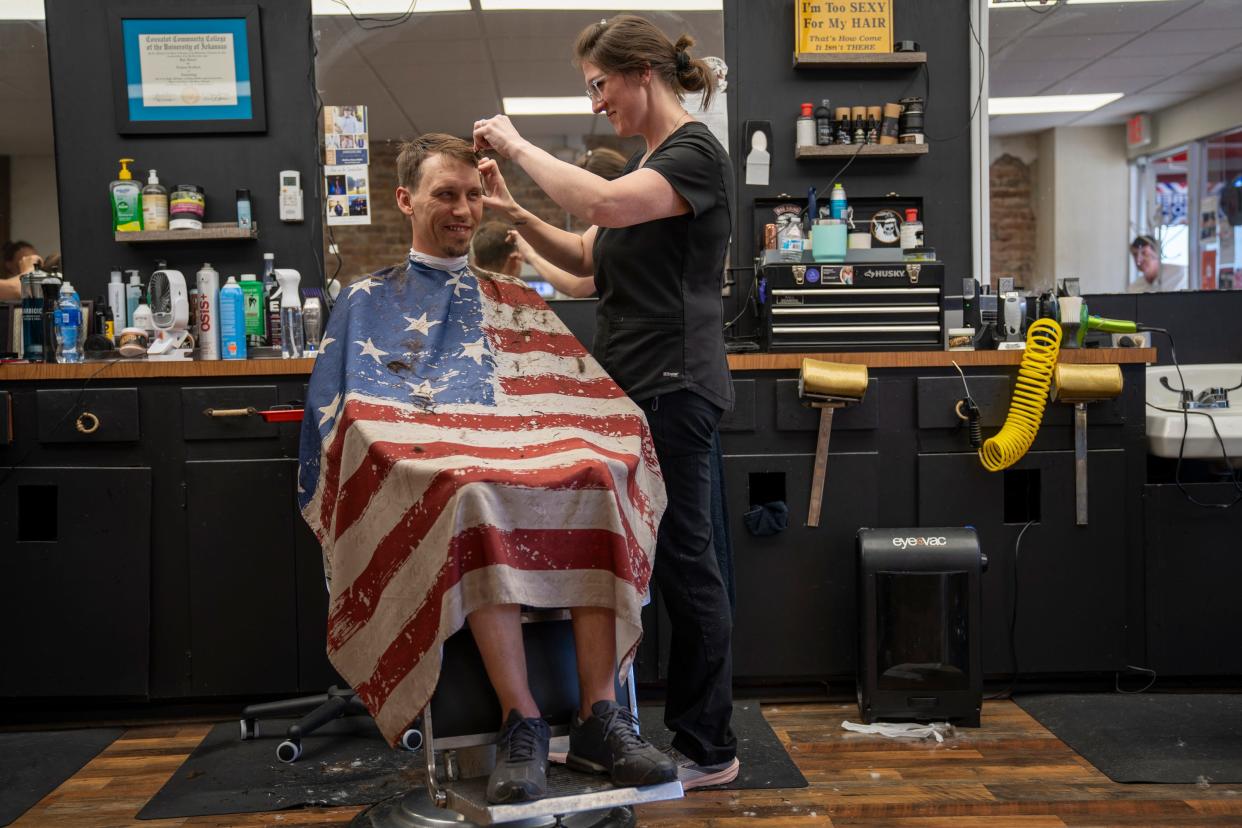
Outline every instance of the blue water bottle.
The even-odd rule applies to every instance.
[[[66,281],[61,285],[55,315],[56,358],[58,363],[75,363],[83,361],[81,329],[81,306],[79,297],[70,282]]]

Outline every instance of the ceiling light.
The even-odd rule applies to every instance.
[[[653,0],[481,0],[481,9],[485,11],[518,10],[595,11],[721,11],[723,7],[723,0],[665,0],[665,2],[653,2]]]
[[[5,0],[0,3],[0,20],[45,20],[44,4],[43,0]]]
[[[1026,97],[1000,97],[988,98],[989,115],[1007,115],[1070,112],[1085,112],[1092,111],[1123,97],[1123,93],[1103,93],[1099,94],[1065,95],[1050,95]]]
[[[470,11],[470,0],[400,0],[312,0],[312,14],[319,16],[348,16],[352,14],[358,16],[383,15],[403,15],[409,13],[452,12]]]
[[[591,101],[586,95],[571,97],[503,97],[503,108],[506,115],[542,115],[593,114]]]

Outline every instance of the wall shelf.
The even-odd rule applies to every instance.
[[[794,68],[815,67],[854,68],[895,68],[914,67],[927,63],[927,52],[897,52],[862,54],[840,53],[816,53],[794,52],[793,57]]]
[[[258,228],[257,223],[250,228],[240,228],[233,222],[212,222],[203,224],[202,230],[149,230],[126,232],[114,231],[115,241],[130,243],[171,243],[191,241],[201,241],[252,240],[258,238]]]
[[[805,147],[795,148],[795,159],[843,158],[857,154],[864,157],[909,157],[925,155],[929,152],[929,144],[907,144],[885,145],[876,144],[872,145],[864,145],[860,151],[857,145],[836,145]]]

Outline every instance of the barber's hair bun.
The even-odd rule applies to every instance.
[[[702,59],[691,56],[688,50],[696,44],[694,38],[684,33],[678,39],[675,45],[678,84],[686,91],[694,92],[701,91],[709,87],[711,83],[711,69]]]

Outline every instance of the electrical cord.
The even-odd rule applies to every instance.
[[[757,288],[758,277],[756,275],[752,277],[747,296],[743,301],[741,309],[736,316],[724,324],[723,330],[727,331],[740,320],[747,310],[751,308]],[[731,268],[729,269],[746,270],[751,270],[753,274],[753,268],[740,268]],[[757,314],[757,306],[755,310]]]
[[[1114,674],[1115,679],[1114,684],[1116,692],[1124,694],[1140,694],[1146,692],[1154,685],[1158,678],[1157,672],[1149,668],[1126,664],[1126,669],[1151,675],[1149,681],[1141,688],[1137,690],[1125,690],[1120,687],[1120,672]]]
[[[78,410],[86,390],[92,380],[112,365],[125,359],[118,356],[104,362],[84,380],[72,405],[67,408],[61,418],[54,423],[49,431],[54,432],[60,428],[71,414]],[[0,478],[0,490],[4,486],[16,471],[23,466],[38,446],[38,440],[35,444],[30,446],[21,457],[11,464]]]
[[[331,0],[345,9],[357,26],[365,30],[376,30],[398,26],[408,21],[415,12],[418,0],[411,0],[406,10],[389,17],[369,15],[360,15],[354,12],[347,0]]]
[[[971,37],[979,54],[979,62],[978,77],[979,83],[976,98],[967,121],[966,128],[951,137],[936,137],[924,131],[925,139],[930,142],[944,142],[956,140],[968,132],[978,112],[986,82],[986,56],[982,47],[980,39],[973,25],[973,21],[968,17],[968,26]],[[929,62],[925,61],[922,66],[926,82],[924,98],[924,111],[930,110],[930,90],[931,86]]]
[[[1242,485],[1239,481],[1237,471],[1231,471],[1230,481],[1238,493],[1229,503],[1209,503],[1198,500],[1185,488],[1180,478],[1180,474],[1189,425],[1189,416],[1193,414],[1207,418],[1217,439],[1225,465],[1229,467],[1229,458],[1222,436],[1217,427],[1214,416],[1207,412],[1190,410],[1184,407],[1179,410],[1162,407],[1147,401],[1147,407],[1170,413],[1181,413],[1183,420],[1183,433],[1180,440],[1178,456],[1174,471],[1174,482],[1187,501],[1198,507],[1224,510],[1232,507],[1242,501]],[[1180,389],[1184,391],[1187,387],[1176,354],[1174,338],[1167,329],[1139,325],[1138,330],[1163,334],[1169,341],[1171,358],[1179,379]]]
[[[857,148],[849,157],[824,188],[817,192],[825,192],[831,194],[832,186],[839,180],[841,176],[858,157],[861,153],[863,149],[867,145],[865,141],[857,144]],[[800,218],[806,216],[809,206],[809,201],[798,214]],[[813,220],[818,217],[811,217]]]
[[[1008,628],[1012,671],[1009,683],[1005,690],[987,698],[991,700],[1011,698],[1013,692],[1020,677],[1018,650],[1016,640],[1016,626],[1018,614],[1019,598],[1019,566],[1021,543],[1026,532],[1036,521],[1032,519],[1027,521],[1018,535],[1014,545],[1014,552],[1012,568],[1013,573],[1012,582],[1013,586],[1012,593],[1011,614]]]

